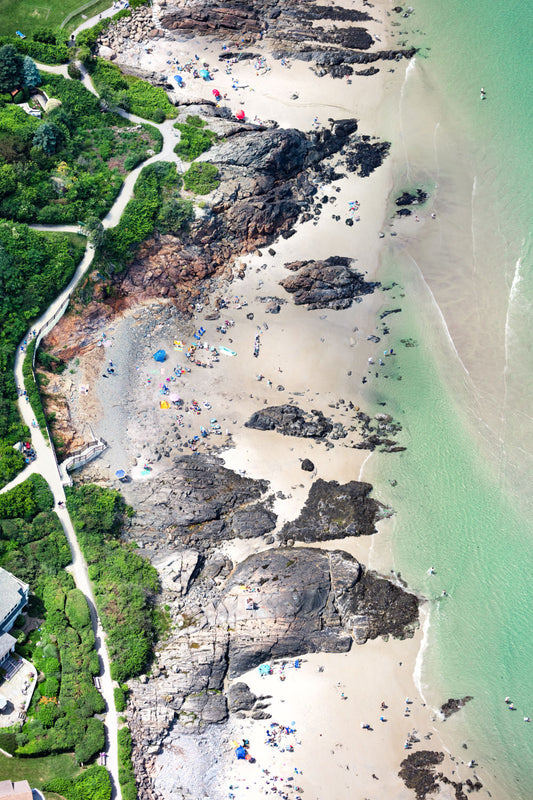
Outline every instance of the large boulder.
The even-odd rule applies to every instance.
[[[285,523],[280,536],[286,541],[290,539],[311,543],[350,536],[371,535],[376,532],[375,523],[383,511],[383,505],[370,496],[372,485],[364,482],[352,481],[342,485],[335,481],[326,481],[318,478],[310,488],[308,497],[300,514],[295,520]]]
[[[325,417],[321,411],[314,410],[309,413],[305,412],[295,405],[288,404],[268,407],[255,412],[245,424],[245,427],[261,430],[275,430],[285,435],[319,439],[323,438],[334,429],[331,421]]]

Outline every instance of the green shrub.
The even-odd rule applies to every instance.
[[[186,189],[196,194],[203,195],[208,194],[219,186],[220,182],[218,179],[218,171],[216,167],[208,162],[194,162],[183,176],[184,185]]]
[[[90,617],[89,608],[85,597],[82,591],[76,588],[68,592],[66,599],[65,612],[73,628],[80,629],[90,625],[91,621]]]
[[[162,197],[165,187],[174,187],[178,181],[175,165],[164,162],[158,162],[144,168],[141,172],[135,185],[134,196],[128,203],[117,226],[106,231],[103,246],[103,256],[111,267],[112,271],[119,272],[132,260],[139,244],[143,241],[153,232],[155,219],[162,202]]]
[[[195,218],[194,206],[192,201],[173,196],[162,205],[156,219],[156,226],[161,233],[177,235],[189,229],[190,222]]]
[[[132,171],[134,169],[146,158],[146,154],[140,151],[136,151],[129,154],[124,161],[124,169],[128,171]]]
[[[152,608],[152,598],[158,587],[157,573],[148,561],[133,551],[130,546],[122,545],[117,540],[121,533],[126,507],[118,492],[91,485],[85,485],[77,489],[67,488],[67,502],[82,550],[89,565],[101,620],[108,637],[107,642],[112,663],[111,670],[113,679],[122,682],[141,673],[145,668],[151,653],[153,637]]]
[[[50,676],[45,679],[39,686],[41,696],[52,697],[57,697],[59,690],[59,681],[57,677]]]
[[[37,40],[27,38],[23,40],[15,36],[2,36],[0,39],[0,46],[7,44],[12,45],[19,53],[29,56],[33,59],[41,63],[53,65],[67,63],[69,59],[69,50],[66,44],[62,42],[56,44],[43,42]]]
[[[27,480],[4,493],[0,495],[0,519],[24,519],[31,520],[41,511],[51,510],[54,506],[53,494],[44,478],[38,474],[33,474]]]
[[[174,152],[183,159],[187,161],[192,161],[210,148],[213,141],[218,137],[214,132],[207,129],[203,129],[206,123],[196,116],[188,116],[186,124],[177,122],[174,127],[180,130],[180,140],[174,148]]]
[[[85,735],[81,741],[76,744],[75,751],[76,760],[81,764],[87,763],[95,756],[105,748],[105,735],[103,721],[96,719],[89,719]]]
[[[82,75],[81,71],[77,65],[73,62],[69,62],[68,67],[68,74],[71,79],[76,80],[80,80]]]
[[[72,779],[56,778],[44,784],[43,789],[50,792],[55,792],[59,794],[67,800],[110,800],[112,791],[110,775],[105,767],[96,765],[88,768],[77,777]]]
[[[127,705],[125,693],[121,687],[115,687],[114,690],[114,697],[115,705],[117,712],[121,712],[125,710]]]

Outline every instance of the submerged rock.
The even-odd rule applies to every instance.
[[[420,188],[417,188],[416,193],[412,193],[405,191],[397,198],[395,202],[397,206],[406,206],[423,203],[428,198],[428,194]]]
[[[449,698],[441,707],[440,710],[446,720],[452,715],[460,710],[467,703],[474,699],[472,696],[465,696],[465,697],[458,699]]]

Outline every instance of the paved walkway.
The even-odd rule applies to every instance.
[[[84,593],[89,606],[101,671],[101,691],[107,706],[105,722],[107,743],[106,748],[107,766],[112,779],[114,800],[122,800],[118,776],[118,724],[105,634],[99,618],[85,560],[81,552],[66,505],[58,506],[59,502],[65,503],[65,492],[53,446],[40,430],[32,426],[33,412],[28,401],[23,396],[19,398],[19,408],[23,420],[30,427],[36,459],[0,491],[5,492],[24,481],[30,474],[41,474],[49,484],[56,504],[56,511],[61,522],[71,550],[72,562],[68,569],[73,576],[77,587]],[[117,108],[116,112],[133,123],[148,123],[159,129],[163,137],[162,151],[143,162],[127,176],[113,205],[102,221],[104,228],[109,228],[117,225],[127,204],[133,195],[135,183],[140,172],[146,165],[160,161],[172,161],[176,163],[179,171],[184,172],[184,165],[173,151],[177,139],[172,120],[157,124]],[[94,248],[88,243],[85,254],[68,286],[64,289],[30,329],[38,331],[37,342],[53,328],[66,310],[72,293],[80,280],[88,272],[94,257]],[[21,344],[17,350],[15,361],[15,381],[20,388],[24,386],[22,369],[26,353]],[[33,229],[62,232],[79,232],[79,227],[75,225],[33,225]],[[67,65],[55,66],[37,64],[38,69],[68,76]],[[98,96],[91,79],[86,70],[81,66],[82,80],[87,89]],[[75,33],[84,28],[90,27],[98,21],[97,16],[85,22]],[[116,11],[110,8],[103,16],[109,16]],[[30,331],[25,339],[30,342]]]

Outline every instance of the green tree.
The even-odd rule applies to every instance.
[[[88,763],[95,755],[103,750],[105,746],[105,736],[103,723],[99,720],[94,718],[88,720],[86,732],[82,739],[76,744],[75,751],[76,760],[81,764]]]
[[[14,192],[16,188],[17,184],[15,169],[12,164],[2,164],[0,167],[0,199]],[[0,267],[0,274],[1,272],[1,265]]]
[[[156,220],[156,226],[162,233],[177,234],[188,229],[190,223],[194,217],[194,207],[191,201],[173,197],[166,201],[162,206]]]
[[[14,46],[7,44],[0,48],[0,92],[7,92],[20,87],[22,85],[23,73],[23,59],[17,52]]]
[[[22,68],[23,85],[32,88],[38,86],[43,82],[39,71],[36,66],[35,62],[28,56],[25,56],[23,60],[23,70]]]
[[[51,28],[42,27],[35,30],[32,36],[33,40],[37,41],[42,43],[56,45],[56,36]]]
[[[95,216],[90,216],[85,222],[85,228],[89,242],[98,250],[102,246],[105,235],[105,231],[102,222]]]
[[[33,145],[39,147],[48,155],[53,155],[57,150],[59,146],[61,137],[61,133],[58,127],[52,123],[43,123],[36,131],[33,138]]]

